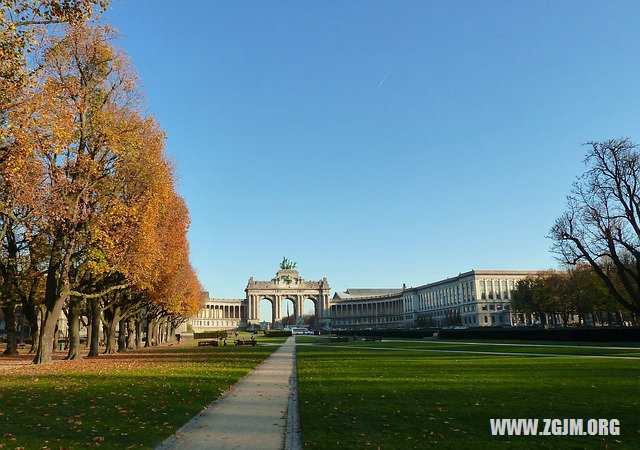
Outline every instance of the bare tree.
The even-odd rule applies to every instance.
[[[571,194],[567,198],[567,210],[557,220],[551,231],[551,237],[554,241],[553,250],[565,264],[574,265],[581,261],[589,263],[617,302],[634,314],[640,314],[640,157],[635,143],[625,138],[591,143],[584,162],[588,170],[574,182]]]

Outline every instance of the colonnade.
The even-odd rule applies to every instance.
[[[254,322],[259,320],[260,312],[260,301],[267,300],[271,303],[272,309],[272,322],[281,321],[286,314],[286,306],[284,306],[286,300],[290,300],[293,304],[293,311],[288,311],[298,319],[304,314],[304,301],[311,300],[314,304],[314,310],[316,318],[324,318],[329,305],[329,294],[315,295],[279,295],[249,294],[247,301],[247,319]]]
[[[239,304],[215,304],[207,303],[198,313],[195,318],[200,319],[235,319],[239,320],[246,318],[245,309],[245,305]]]

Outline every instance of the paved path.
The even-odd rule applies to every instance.
[[[295,362],[295,338],[288,338],[284,344],[250,373],[235,385],[228,395],[210,405],[202,412],[155,449],[282,449],[285,444],[285,432],[287,428],[287,414],[290,402],[290,384]],[[293,431],[298,432],[297,427],[293,427]]]

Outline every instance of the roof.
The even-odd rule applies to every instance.
[[[402,292],[402,288],[358,288],[352,289],[354,288],[350,288],[345,292],[353,296],[362,296],[377,295],[392,294]]]
[[[402,288],[375,288],[365,289],[359,288],[361,289],[348,289],[344,292],[336,292],[333,298],[343,300],[352,300],[370,298],[386,297],[401,294],[402,292]]]

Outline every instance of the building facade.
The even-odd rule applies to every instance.
[[[190,325],[194,332],[237,329],[246,325],[246,305],[244,299],[222,299],[210,298],[206,292],[204,303],[197,315],[189,319],[186,325]]]
[[[516,314],[510,310],[509,302],[517,281],[540,273],[540,271],[481,271],[473,270],[457,276],[415,287],[396,289],[350,289],[345,292],[336,292],[331,303],[331,325],[336,328],[362,329],[367,328],[408,328],[421,325],[428,326],[437,326],[458,325],[470,327],[487,326],[515,326],[519,324],[531,323],[531,318]]]
[[[509,303],[517,282],[529,276],[536,276],[541,271],[498,271],[472,270],[453,277],[415,287],[406,287],[387,289],[349,289],[343,292],[336,292],[331,298],[329,284],[326,278],[319,281],[306,281],[300,277],[298,271],[281,269],[271,281],[255,281],[250,277],[245,292],[245,299],[215,299],[207,298],[200,312],[188,322],[196,332],[209,330],[230,329],[259,326],[259,305],[262,300],[268,300],[271,304],[273,326],[283,319],[282,302],[288,298],[294,305],[294,314],[299,321],[302,317],[304,300],[312,299],[319,328],[357,329],[378,328],[409,328],[419,326],[436,326],[459,325],[470,327],[531,325],[533,318],[511,311]]]

